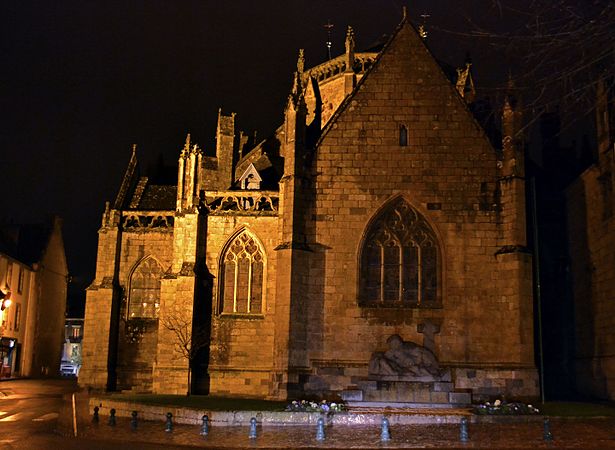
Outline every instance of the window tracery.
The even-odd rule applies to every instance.
[[[130,280],[128,310],[128,319],[135,319],[139,318],[154,319],[158,317],[160,302],[160,280],[163,274],[162,268],[154,258],[148,257],[140,262],[131,275]]]
[[[359,303],[363,306],[398,307],[438,306],[439,252],[436,236],[429,225],[421,215],[404,200],[400,198],[392,203],[373,220],[366,233],[360,257],[360,278]]]
[[[220,306],[222,314],[262,314],[264,267],[264,255],[259,245],[251,235],[244,231],[232,239],[227,246],[222,258],[221,266],[220,295]]]

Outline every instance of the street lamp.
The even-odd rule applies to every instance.
[[[3,311],[10,306],[12,302],[10,298],[11,294],[11,292],[10,291],[6,292],[0,289],[0,311]]]

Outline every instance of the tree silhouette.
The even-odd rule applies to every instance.
[[[208,347],[210,342],[209,334],[206,329],[199,327],[193,325],[192,317],[179,310],[170,310],[165,312],[161,320],[164,328],[172,332],[174,339],[174,351],[187,360],[188,364],[187,383],[188,381],[187,396],[191,395],[192,391],[192,372],[194,364],[201,349]]]

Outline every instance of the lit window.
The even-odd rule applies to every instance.
[[[438,284],[439,253],[435,235],[426,220],[403,199],[398,199],[378,215],[368,228],[361,252],[360,265],[360,280],[359,303],[363,306],[402,307],[435,306],[438,302],[437,290]]]
[[[158,317],[160,298],[160,280],[163,274],[162,267],[152,258],[145,258],[134,270],[130,278],[128,319],[137,318],[147,318],[154,319]]]
[[[231,240],[223,254],[221,266],[220,297],[221,312],[227,314],[237,313],[250,314],[260,314],[262,310],[264,263],[263,253],[255,239],[247,233],[243,232]]]
[[[16,302],[15,306],[14,325],[14,329],[15,331],[19,331],[20,327],[21,313],[21,304]]]
[[[22,293],[23,291],[24,276],[24,272],[23,267],[20,266],[19,268],[18,281],[18,287],[17,289],[18,293]]]

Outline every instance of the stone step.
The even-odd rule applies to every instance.
[[[401,403],[435,405],[469,405],[472,401],[471,391],[460,389],[455,389],[452,382],[436,382],[426,383],[402,381],[391,381],[381,382],[366,380],[358,381],[356,386],[350,386],[339,394],[346,403],[353,402],[390,403]]]

